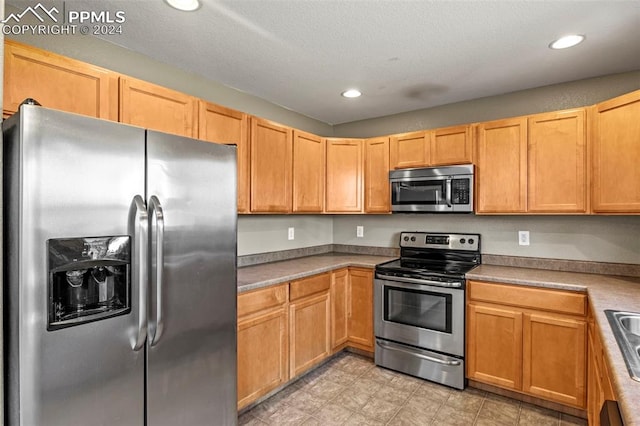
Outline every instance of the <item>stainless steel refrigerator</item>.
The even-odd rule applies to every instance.
[[[6,419],[9,425],[150,425],[236,425],[236,147],[204,142],[24,104],[18,113],[3,122],[4,184],[4,288]]]

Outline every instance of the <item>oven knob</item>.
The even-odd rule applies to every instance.
[[[412,236],[411,239],[412,242],[415,242],[416,240],[415,236]]]
[[[473,239],[469,239],[468,242],[470,244],[474,244],[474,240]]]
[[[463,238],[461,238],[460,241],[461,244],[465,244],[466,240]]]
[[[404,239],[404,241],[409,241],[409,237],[407,236],[405,236]]]

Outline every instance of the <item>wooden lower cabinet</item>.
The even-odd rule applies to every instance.
[[[358,349],[369,352],[374,352],[373,311],[373,270],[362,268],[349,268],[349,297],[348,320],[348,344]]]
[[[596,327],[593,318],[589,318],[588,354],[587,375],[588,380],[587,407],[587,412],[589,425],[594,426],[600,426],[600,411],[604,402],[608,400],[616,401],[617,399],[611,382],[608,365],[604,356],[603,347]]]
[[[330,294],[331,273],[326,273],[295,281],[290,284],[290,304],[289,308],[290,318],[290,378],[295,377],[317,364],[330,355],[331,351],[331,317]]]
[[[242,408],[276,388],[289,380],[288,309],[287,303],[288,289],[286,284],[241,294],[238,298],[237,354],[237,377],[238,409]]]
[[[482,282],[469,281],[467,313],[467,377],[478,381],[581,409],[586,407],[586,341],[587,337],[586,308],[586,295],[573,292]]]
[[[506,307],[502,308],[472,304],[468,304],[467,343],[468,377],[473,379],[505,388],[515,390],[521,389],[522,383],[522,313]]]
[[[523,358],[523,391],[531,395],[577,407],[585,407],[586,385],[586,321],[561,317],[545,313],[526,313],[523,317],[523,341],[524,345]]]
[[[348,312],[349,290],[349,271],[346,267],[332,272],[331,277],[331,348],[334,352],[341,349],[347,343],[348,337]]]

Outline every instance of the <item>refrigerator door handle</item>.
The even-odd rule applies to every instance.
[[[155,241],[156,255],[156,274],[155,279],[156,301],[156,314],[155,327],[151,328],[150,345],[155,346],[162,336],[164,327],[163,320],[162,298],[163,290],[163,275],[164,255],[163,251],[164,241],[164,218],[162,206],[158,199],[154,194],[149,200],[148,216],[151,218],[152,228],[152,245]],[[153,225],[155,222],[155,228]]]
[[[148,216],[143,199],[140,195],[136,195],[133,200],[135,210],[133,219],[134,235],[133,276],[133,288],[137,286],[139,290],[138,299],[139,308],[138,315],[137,335],[132,342],[132,348],[135,352],[141,350],[144,346],[147,334],[147,327],[148,271]]]

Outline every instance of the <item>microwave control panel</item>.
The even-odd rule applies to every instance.
[[[452,204],[469,204],[470,196],[470,179],[467,178],[463,179],[452,179],[452,191],[451,200]]]

